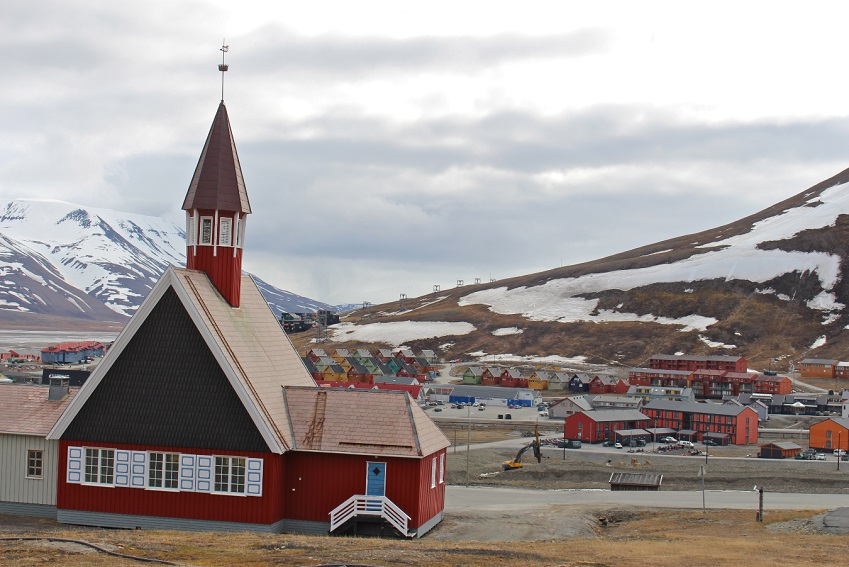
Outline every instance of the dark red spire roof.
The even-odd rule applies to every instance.
[[[250,205],[225,105],[223,101],[219,105],[217,113],[209,133],[182,207],[183,210],[196,209],[251,213]]]

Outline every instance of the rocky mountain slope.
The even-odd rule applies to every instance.
[[[0,326],[7,329],[45,328],[52,329],[71,329],[120,328],[138,307],[168,265],[185,266],[185,234],[184,229],[162,218],[81,206],[57,201],[15,200],[0,204]],[[285,310],[297,312],[330,309],[329,305],[276,288],[257,278],[257,284],[275,313]]]
[[[396,303],[373,307],[369,313],[356,312],[335,330],[334,340],[342,344],[406,344],[416,348],[432,348],[451,358],[468,358],[468,354],[580,357],[589,362],[641,365],[652,353],[738,354],[761,366],[776,358],[773,368],[783,368],[805,357],[849,359],[849,278],[847,273],[849,240],[849,169],[784,201],[731,224],[649,245],[594,261],[500,281],[451,289],[408,301],[401,311]]]

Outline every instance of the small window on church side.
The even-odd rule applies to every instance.
[[[201,217],[200,239],[199,244],[204,245],[212,245],[212,235],[213,221],[212,217]]]

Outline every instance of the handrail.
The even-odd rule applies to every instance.
[[[389,499],[384,496],[353,495],[330,512],[330,529],[331,533],[351,519],[361,515],[381,517],[385,519],[403,535],[407,537],[412,537],[408,532],[408,522],[411,518]]]

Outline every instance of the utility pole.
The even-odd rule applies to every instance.
[[[759,496],[759,508],[757,516],[757,521],[763,523],[763,497],[764,489],[762,485],[754,487],[758,490]]]
[[[471,413],[471,406],[467,406],[467,448],[466,471],[466,481],[465,486],[468,487],[469,481],[470,440],[471,421],[470,417]]]
[[[706,514],[705,491],[705,475],[706,473],[704,464],[700,468],[700,474],[702,487],[703,503],[703,514],[707,515]]]

